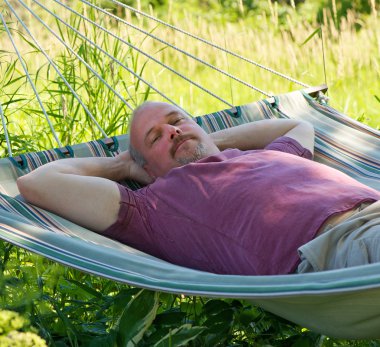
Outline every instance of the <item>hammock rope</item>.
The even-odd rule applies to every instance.
[[[133,110],[133,108],[123,97],[120,93],[119,93],[102,78],[86,61],[67,44],[64,40],[60,38],[58,34],[53,30],[37,15],[21,0],[18,1],[44,26],[48,29],[50,33],[54,35],[55,38],[65,46],[67,50],[83,63],[99,80],[103,83],[131,110]],[[55,18],[59,19],[58,17]]]
[[[310,86],[289,76],[279,72],[271,68],[265,66],[245,57],[223,47],[205,39],[195,35],[171,24],[161,20],[144,12],[127,5],[116,0],[110,0],[115,4],[136,13],[165,26],[176,31],[202,42],[207,45],[217,49],[223,52],[233,56],[258,67],[271,73],[294,83],[302,86],[308,89]],[[87,2],[88,1],[80,0],[83,2]]]
[[[232,108],[235,106],[208,89],[192,80],[183,74],[164,63],[102,26],[71,8],[65,4],[58,0],[53,0],[58,4],[78,17],[101,30],[105,33],[173,73],[199,89]],[[165,45],[210,68],[242,84],[247,87],[272,99],[272,95],[233,75],[203,60],[188,52],[181,49],[162,39],[91,3],[85,0],[79,0],[84,4],[99,12],[104,14]],[[159,89],[129,68],[118,59],[103,49],[76,29],[46,7],[37,0],[32,1],[52,16],[55,20],[60,22],[75,33],[83,40],[105,55],[110,59],[153,90],[167,101],[175,105],[188,114],[190,114]],[[103,136],[108,139],[108,135],[100,125],[73,88],[63,75],[53,60],[31,32],[12,6],[8,0],[4,0],[6,4],[19,23],[57,73]],[[77,59],[93,74],[132,111],[133,108],[128,101],[117,91],[87,62],[71,47],[43,20],[39,17],[31,7],[22,0],[18,2],[41,24]],[[177,31],[187,35],[217,49],[236,57],[256,66],[295,83],[309,88],[309,86],[290,77],[273,70],[235,53],[204,39],[191,34],[179,28],[160,20],[141,11],[137,10],[135,12]],[[37,90],[32,81],[15,43],[10,34],[10,32],[7,27],[6,30],[19,59],[28,77],[38,101],[56,141],[59,147],[63,147],[44,108]],[[129,10],[135,10],[131,7],[123,4],[117,1],[112,1],[117,5],[119,5]],[[7,142],[8,154],[10,149]],[[6,26],[4,19],[3,21],[4,26]]]
[[[140,53],[156,63],[162,66],[183,79],[189,83],[193,85],[217,99],[230,107],[233,107],[233,105],[217,95],[184,75],[177,71],[171,67],[165,64],[139,48],[127,41],[114,34],[110,31],[74,10],[73,9],[57,0],[54,1],[73,13],[83,19],[87,21],[101,30]],[[100,12],[110,14],[99,7],[91,4],[92,7],[100,11]],[[142,78],[138,75],[139,79],[146,83]],[[169,100],[169,99],[166,95],[164,99]],[[179,105],[175,106],[179,107],[182,109]],[[111,15],[114,17],[118,18],[118,17]],[[149,83],[147,84],[151,87]]]
[[[23,20],[20,18],[14,9],[9,3],[8,0],[5,0],[9,7],[12,12],[25,30],[32,39],[36,45],[44,55],[49,62],[53,67],[57,73],[61,78],[74,96],[83,108],[88,116],[89,116],[104,137],[109,137],[104,130],[97,121],[93,115],[82,101],[76,92],[71,85],[61,73],[58,67],[42,47],[34,36],[27,27]]]
[[[4,134],[7,146],[7,149],[9,157],[11,157],[13,156],[8,131],[6,122],[5,117],[1,103],[0,104],[0,114],[2,122],[2,125],[4,130]],[[0,13],[0,15],[2,19],[2,15]]]
[[[25,73],[28,80],[31,86],[39,104],[44,115],[47,121],[51,131],[59,147],[62,147],[62,144],[57,135],[53,125],[43,105],[38,92],[34,83],[31,78],[27,68],[15,43],[8,27],[2,15],[3,14],[0,14],[0,18],[4,26],[6,32],[14,48],[16,53]]]
[[[135,77],[147,85],[156,92],[168,101],[178,107],[182,109],[176,102],[167,96],[154,86],[139,75],[125,65],[112,55],[106,51],[94,42],[81,33],[71,25],[67,23],[58,16],[51,11],[45,6],[36,0],[32,0],[50,14],[56,19],[72,30],[77,34],[83,39],[95,47],[109,58],[127,71]],[[18,0],[21,1],[23,0]]]
[[[136,30],[142,33],[167,46],[172,48],[177,51],[210,68],[250,88],[268,97],[273,96],[245,81],[231,74],[226,71],[215,66],[207,62],[184,50],[179,48],[164,40],[124,20],[119,17],[115,16],[110,13],[106,11],[102,10],[102,12],[106,13],[119,21]],[[79,0],[93,7],[95,6],[84,0]],[[35,1],[37,0],[32,0]]]

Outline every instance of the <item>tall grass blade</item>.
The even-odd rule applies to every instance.
[[[308,42],[316,35],[320,35],[321,31],[321,27],[319,27],[311,33],[305,40],[305,41],[301,43],[301,46],[303,46]]]

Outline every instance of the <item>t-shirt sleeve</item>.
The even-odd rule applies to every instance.
[[[299,142],[292,138],[284,136],[278,138],[273,141],[268,145],[264,148],[267,150],[274,150],[288,153],[296,155],[307,159],[311,159],[313,158],[313,154],[307,149],[302,146]]]
[[[144,250],[146,246],[146,238],[147,230],[146,225],[144,222],[144,218],[141,212],[141,207],[137,200],[135,192],[119,184],[118,186],[120,193],[120,207],[117,220],[108,228],[102,233],[105,236],[109,237],[136,248]]]

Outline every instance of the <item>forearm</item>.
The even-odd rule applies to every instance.
[[[88,176],[105,178],[109,180],[116,181],[121,180],[125,173],[122,162],[113,157],[93,157],[89,158],[72,158],[59,160],[48,163],[17,179],[17,184],[20,192],[24,197],[27,200],[43,207],[44,201],[49,194],[59,191],[59,194],[63,194],[74,177]],[[62,187],[62,191],[58,190]]]
[[[55,161],[42,166],[17,180],[17,184],[20,192],[27,201],[35,205],[55,213],[76,223],[96,231],[103,231],[116,220],[119,207],[119,189],[114,180],[119,180],[123,178],[125,170],[122,161],[115,158],[75,158]]]
[[[313,142],[314,133],[308,129],[311,127],[308,123],[300,121],[287,119],[277,119],[275,120],[265,120],[248,123],[213,133],[211,136],[220,150],[223,150],[229,148],[237,148],[242,150],[261,149],[265,147],[277,138],[289,134],[298,127],[304,129],[308,128],[305,135],[310,136]]]
[[[32,177],[41,177],[41,180],[48,175],[61,174],[70,174],[84,176],[92,176],[106,178],[115,181],[123,180],[129,174],[125,164],[116,157],[90,157],[88,158],[73,158],[58,160],[44,165],[26,175]]]
[[[286,120],[280,119],[278,120],[265,120],[248,123],[216,132],[211,135],[215,143],[221,151],[228,148],[237,148],[243,150],[258,149],[262,149],[274,140],[288,132],[300,123],[294,120]]]

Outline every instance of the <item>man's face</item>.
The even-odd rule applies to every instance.
[[[141,107],[137,112],[131,125],[131,144],[142,154],[146,161],[144,168],[152,178],[163,176],[172,169],[214,154],[220,152],[209,136],[190,118],[181,110],[174,106],[169,104],[157,102],[151,102]]]

